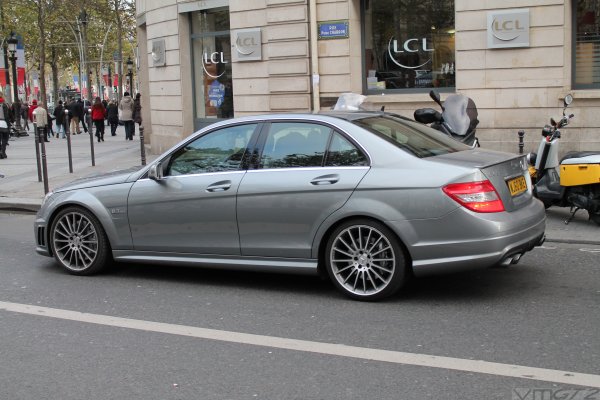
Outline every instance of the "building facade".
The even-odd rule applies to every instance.
[[[366,107],[394,112],[411,117],[416,108],[437,107],[429,97],[431,88],[440,92],[442,100],[451,93],[465,94],[474,100],[479,112],[478,136],[483,147],[513,152],[518,151],[518,130],[525,130],[525,151],[536,150],[542,126],[552,117],[561,116],[564,95],[571,93],[575,99],[569,110],[576,117],[563,132],[562,150],[600,150],[600,0],[156,0],[136,0],[139,50],[139,86],[142,93],[144,125],[153,153],[160,153],[201,127],[223,118],[273,112],[309,112],[331,108],[341,93],[352,92],[367,95]]]

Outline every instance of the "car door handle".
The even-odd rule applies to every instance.
[[[317,177],[313,179],[310,183],[313,185],[323,185],[334,184],[338,182],[339,180],[339,175],[335,174],[330,174],[332,175],[326,175]]]
[[[227,181],[223,181],[217,182],[208,186],[206,190],[208,192],[219,192],[228,190],[231,186],[232,182],[228,180]]]

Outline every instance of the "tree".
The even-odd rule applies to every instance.
[[[46,80],[46,68],[50,68],[52,77],[54,99],[58,98],[58,88],[60,84],[59,72],[82,69],[79,44],[91,43],[88,49],[83,49],[88,63],[83,73],[89,76],[90,72],[95,72],[97,77],[101,69],[100,55],[111,54],[116,50],[122,56],[122,43],[124,35],[135,37],[135,9],[134,0],[97,0],[87,3],[80,0],[14,0],[9,2],[0,0],[2,34],[5,39],[13,30],[22,36],[25,44],[25,55],[28,74],[32,68],[39,69],[40,91],[40,102],[45,106],[47,105]],[[88,16],[88,24],[84,27],[79,17],[84,9]],[[82,40],[84,31],[91,40]],[[100,48],[100,42],[106,37],[106,44]],[[118,73],[122,80],[122,67]],[[67,83],[67,78],[63,76],[63,83]],[[112,26],[116,27],[116,32],[113,32]]]

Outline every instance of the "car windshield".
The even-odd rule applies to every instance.
[[[469,147],[455,140],[440,132],[419,123],[390,115],[382,115],[351,121],[355,124],[381,137],[400,148],[420,158],[429,157],[467,150]]]

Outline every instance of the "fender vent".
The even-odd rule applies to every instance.
[[[37,242],[38,246],[46,247],[45,232],[45,227],[38,227],[37,232]]]

